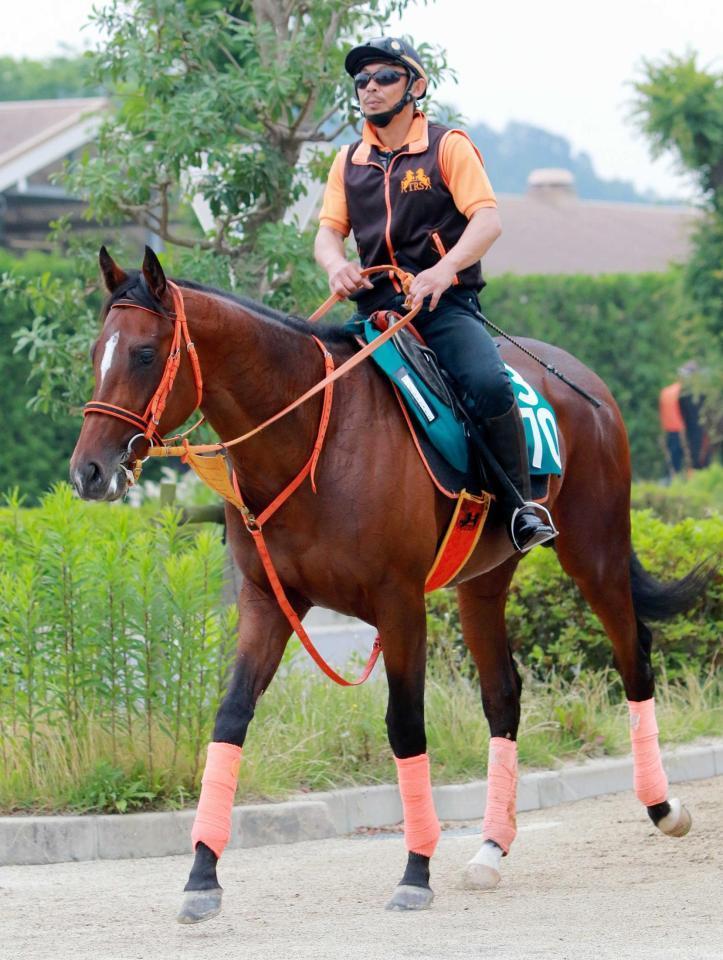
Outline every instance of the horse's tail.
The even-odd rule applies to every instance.
[[[643,620],[666,620],[689,609],[702,594],[717,575],[715,562],[704,561],[695,566],[691,572],[681,579],[668,582],[659,581],[646,571],[633,550],[631,554],[630,565],[631,584],[634,608],[637,616]]]

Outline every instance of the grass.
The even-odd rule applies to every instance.
[[[237,801],[280,799],[297,792],[394,781],[395,772],[384,724],[387,685],[380,676],[361,688],[343,691],[311,672],[284,669],[260,702],[250,730],[240,774]],[[111,733],[92,717],[72,729],[55,726],[36,730],[34,763],[30,761],[24,730],[5,730],[0,758],[0,813],[111,812],[183,807],[194,803],[200,783],[199,763],[190,749],[175,754],[172,736],[161,728],[153,730],[154,756],[149,770],[145,732],[137,723],[131,736],[115,731],[116,759],[111,763]],[[627,711],[615,673],[584,673],[573,684],[554,677],[542,682],[526,675],[519,743],[520,764],[528,769],[545,768],[591,756],[628,754]],[[427,736],[435,783],[454,782],[485,776],[488,732],[475,685],[462,670],[431,662],[426,701]],[[682,682],[659,679],[656,697],[662,744],[680,743],[719,733],[723,725],[723,702],[720,679],[713,675],[701,681],[692,673]]]

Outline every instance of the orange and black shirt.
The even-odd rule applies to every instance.
[[[321,224],[331,227],[346,237],[352,229],[363,267],[392,263],[415,273],[434,266],[445,253],[458,242],[471,216],[481,207],[496,207],[496,200],[485,171],[481,156],[464,132],[428,122],[419,111],[413,118],[407,145],[390,154],[379,140],[373,126],[365,123],[362,139],[338,152],[332,165],[319,218]],[[380,307],[398,291],[398,285],[392,276],[375,281],[375,291],[364,291],[356,295],[360,310],[366,313]],[[478,291],[485,285],[478,262],[466,268],[455,279],[456,284]]]

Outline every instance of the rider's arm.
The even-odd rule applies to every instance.
[[[360,265],[347,260],[345,250],[344,241],[350,230],[343,179],[343,169],[347,147],[342,149],[334,159],[326,185],[322,207],[319,217],[320,225],[315,241],[314,253],[316,261],[328,275],[330,290],[342,297],[346,297],[363,287],[373,288],[371,283],[361,275]]]
[[[496,199],[479,152],[466,135],[453,130],[444,138],[440,159],[441,170],[456,206],[470,220],[460,239],[435,266],[418,274],[410,287],[415,305],[431,295],[430,309],[435,309],[443,292],[452,285],[455,275],[483,257],[501,233],[501,225],[496,206]]]

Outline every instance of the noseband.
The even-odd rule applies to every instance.
[[[167,313],[161,313],[128,300],[120,300],[113,304],[113,308],[132,308],[144,311],[162,319],[171,319],[174,323],[173,339],[160,382],[142,415],[115,404],[92,400],[83,407],[83,415],[100,414],[111,416],[135,426],[140,432],[133,437],[129,444],[129,456],[132,452],[132,444],[139,437],[148,441],[151,445],[164,446],[164,439],[157,430],[181,362],[181,345],[183,339],[192,367],[196,388],[196,410],[202,402],[203,385],[202,376],[194,344],[189,333],[183,300],[179,289],[174,283],[167,281],[173,300],[175,310]]]

